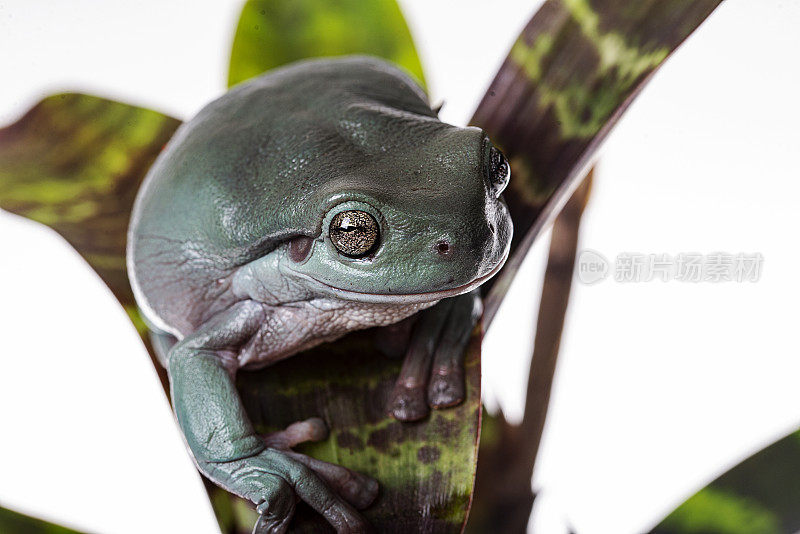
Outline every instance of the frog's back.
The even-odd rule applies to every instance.
[[[370,156],[379,157],[391,145],[410,139],[402,126],[412,122],[414,128],[439,128],[423,91],[400,70],[381,60],[364,56],[301,62],[276,70],[238,86],[210,104],[178,130],[148,174],[136,202],[129,231],[128,268],[138,303],[154,325],[179,336],[192,330],[212,313],[229,305],[232,299],[225,281],[236,268],[263,255],[293,236],[319,234],[319,206],[330,192],[327,181],[342,178],[349,171],[363,166]],[[395,138],[377,132],[400,131]]]

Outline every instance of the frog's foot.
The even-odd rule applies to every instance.
[[[414,421],[424,418],[429,412],[429,407],[438,409],[455,405],[463,401],[465,394],[463,362],[465,349],[472,330],[482,311],[481,301],[477,290],[467,294],[444,300],[435,306],[420,313],[414,328],[403,365],[390,399],[389,410],[392,416],[401,421]]]
[[[296,458],[295,453],[266,448],[257,455],[225,462],[206,462],[201,465],[214,481],[222,481],[226,489],[254,503],[259,516],[253,531],[256,534],[286,534],[298,500],[302,500],[323,516],[338,534],[363,534],[371,531],[369,524],[343,496],[338,493],[315,471]]]
[[[329,487],[357,509],[367,508],[377,496],[379,488],[378,482],[371,478],[344,467],[319,460],[290,450],[295,445],[309,441],[317,441],[327,438],[328,430],[323,420],[319,418],[311,418],[304,421],[293,423],[282,431],[269,434],[263,437],[264,441],[267,446],[281,451],[286,455],[309,468],[327,483]]]

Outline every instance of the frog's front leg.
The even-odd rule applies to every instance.
[[[404,362],[390,399],[389,411],[397,420],[412,421],[421,419],[429,413],[429,407],[442,408],[455,405],[464,400],[464,374],[463,365],[464,353],[472,330],[482,312],[482,304],[478,290],[463,295],[443,300],[431,308],[420,312],[413,329]]]
[[[253,502],[260,515],[255,532],[286,532],[298,497],[312,506],[340,533],[366,532],[369,528],[367,523],[346,500],[329,488],[315,472],[315,467],[288,450],[288,441],[284,450],[270,446],[254,430],[247,416],[234,384],[231,371],[239,350],[256,333],[268,314],[264,306],[251,300],[234,305],[179,342],[169,351],[167,362],[173,404],[178,422],[199,469],[214,482],[229,491]],[[315,437],[301,431],[295,438]]]

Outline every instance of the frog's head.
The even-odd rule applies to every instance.
[[[404,303],[427,302],[464,293],[475,288],[497,273],[507,258],[512,232],[511,218],[500,195],[510,179],[510,168],[505,158],[480,128],[462,128],[443,123],[436,116],[400,111],[383,105],[358,103],[348,107],[338,122],[336,135],[347,148],[339,150],[337,176],[329,180],[315,193],[318,223],[315,235],[296,237],[287,243],[281,263],[281,270],[315,291],[345,299],[366,302]]]
[[[221,279],[219,274],[269,256],[269,275],[258,284],[274,290],[273,284],[294,281],[310,293],[364,302],[391,303],[424,303],[467,292],[497,273],[508,255],[512,229],[510,216],[500,195],[511,176],[506,160],[480,128],[452,126],[439,120],[422,89],[397,67],[379,59],[360,56],[297,62],[241,84],[210,104],[180,128],[149,173],[132,221],[132,236],[168,238],[157,242],[184,267],[180,279],[199,272],[201,281]],[[280,271],[278,279],[272,278],[276,260]],[[159,271],[163,259],[150,270]]]

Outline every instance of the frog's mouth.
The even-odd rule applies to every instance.
[[[430,292],[403,294],[388,294],[361,292],[342,289],[325,283],[305,273],[293,271],[294,275],[299,276],[323,288],[323,290],[338,298],[348,300],[367,303],[406,304],[427,303],[436,301],[446,298],[454,297],[472,291],[494,276],[504,266],[509,254],[509,247],[506,247],[505,253],[501,261],[487,273],[466,284],[452,288]]]

